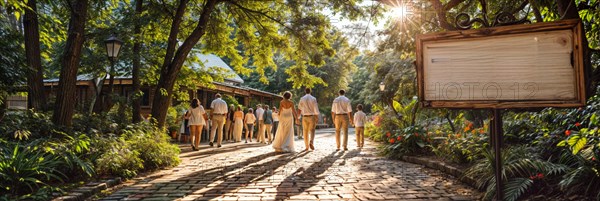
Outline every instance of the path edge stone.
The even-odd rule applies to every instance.
[[[402,156],[400,159],[403,161],[416,164],[422,165],[429,168],[441,171],[447,174],[451,175],[455,177],[460,181],[476,189],[478,189],[474,178],[468,177],[464,175],[464,170],[444,162],[443,161],[431,160],[431,158],[425,158],[413,156]]]
[[[104,180],[89,182],[86,184],[75,189],[69,191],[67,195],[62,196],[52,199],[52,201],[82,201],[87,199],[95,195],[103,190],[110,188],[122,183],[122,179],[120,177],[116,177],[116,178]]]

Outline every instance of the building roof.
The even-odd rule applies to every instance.
[[[256,94],[263,94],[278,97],[283,97],[280,95],[265,91],[244,86],[239,86],[239,84],[244,83],[243,79],[234,71],[219,57],[213,54],[202,54],[197,51],[194,51],[190,54],[194,54],[202,63],[195,62],[190,65],[194,69],[204,69],[213,67],[217,67],[222,69],[231,76],[225,79],[226,82],[213,82],[213,84],[254,92]],[[91,81],[95,78],[90,74],[77,75],[77,81]],[[58,82],[60,78],[54,78],[50,79],[44,79],[44,82],[49,83]],[[123,76],[115,76],[115,79],[130,79],[133,77],[130,75]]]
[[[211,54],[203,54],[198,51],[193,51],[189,54],[193,54],[193,56],[197,57],[201,63],[197,62],[195,62],[191,63],[191,67],[194,69],[205,69],[213,67],[217,67],[223,69],[227,75],[226,76],[225,80],[228,81],[234,82],[238,84],[244,83],[243,79],[229,66],[219,57],[217,55]]]

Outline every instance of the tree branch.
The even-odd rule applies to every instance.
[[[513,14],[514,14],[522,10],[529,4],[529,0],[525,0],[519,5],[520,6],[516,8],[510,13]]]
[[[447,30],[456,30],[456,27],[455,27],[448,22],[447,19],[445,7],[441,2],[440,0],[430,0],[430,2],[436,11],[438,19],[439,26]]]
[[[275,18],[270,16],[265,13],[247,8],[239,4],[232,0],[227,0],[227,2],[233,5],[234,5],[244,11],[247,12],[258,14],[267,18],[279,24],[285,28],[291,30],[292,32],[293,33],[297,33],[297,30],[293,29],[292,27],[288,27],[286,24]]]
[[[445,11],[449,11],[451,9],[455,7],[461,3],[465,1],[466,0],[452,0],[446,4],[443,8]]]

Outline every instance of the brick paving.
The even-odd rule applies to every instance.
[[[127,181],[124,186],[100,200],[180,200],[184,201],[201,200],[373,200],[477,200],[481,194],[472,188],[437,171],[424,168],[419,165],[383,158],[377,155],[376,144],[367,140],[364,148],[357,150],[353,135],[349,138],[349,151],[336,151],[334,129],[320,129],[315,140],[315,151],[303,152],[304,144],[302,140],[295,140],[297,153],[279,154],[273,152],[271,146],[257,143],[229,143],[220,148],[213,148],[202,144],[199,151],[192,151],[190,145],[181,145],[181,155],[182,163],[177,167]]]

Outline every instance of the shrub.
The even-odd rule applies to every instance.
[[[502,150],[502,165],[503,163],[502,179],[504,181],[504,200],[516,200],[529,192],[541,191],[545,187],[546,181],[552,179],[552,177],[557,178],[566,171],[567,167],[563,165],[553,163],[539,159],[539,155],[533,153],[531,148],[523,146],[517,146]],[[485,190],[484,199],[489,200],[496,194],[496,180],[494,172],[495,157],[493,152],[486,147],[482,153],[484,158],[479,160],[465,172],[465,176],[474,178],[477,186],[481,190]]]
[[[488,141],[488,137],[487,133],[479,133],[479,131],[475,134],[470,132],[464,133],[451,134],[447,134],[447,137],[443,137],[443,142],[437,145],[433,145],[432,150],[435,154],[441,158],[460,164],[471,163],[474,161],[483,157],[481,153],[483,148],[483,147],[487,146]]]
[[[80,158],[80,154],[88,150],[89,140],[85,135],[81,135],[76,138],[66,136],[62,139],[52,138],[42,138],[28,142],[24,141],[14,142],[10,142],[4,141],[0,142],[0,151],[4,157],[0,157],[0,192],[6,192],[14,196],[32,193],[40,187],[48,187],[52,184],[58,182],[62,182],[76,175],[90,176],[95,174],[90,162]]]
[[[128,127],[123,131],[123,135],[119,137],[113,136],[105,138],[98,138],[96,142],[99,148],[98,152],[103,154],[96,161],[96,167],[99,174],[106,175],[116,175],[126,178],[130,178],[136,176],[140,170],[149,170],[166,167],[175,166],[179,164],[179,160],[178,155],[180,151],[177,146],[169,143],[169,140],[163,129],[159,129],[149,123],[143,122]]]
[[[431,135],[427,133],[424,127],[418,126],[410,126],[405,128],[400,132],[396,133],[388,132],[384,135],[387,137],[388,144],[384,146],[384,154],[389,156],[396,157],[400,156],[404,154],[421,154],[430,152],[430,146],[426,146],[432,142]]]

